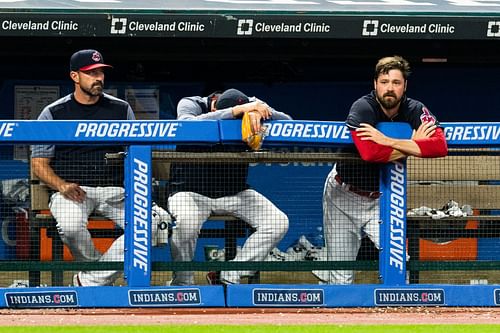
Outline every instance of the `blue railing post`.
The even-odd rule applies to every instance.
[[[152,249],[151,244],[151,202],[152,198],[151,193],[152,189],[151,184],[152,175],[151,171],[152,167],[151,158],[151,146],[138,146],[132,145],[128,147],[125,159],[125,190],[126,194],[125,203],[125,245],[124,276],[129,286],[135,287],[150,286],[151,274],[151,262],[152,258],[151,253]]]
[[[381,169],[381,176],[380,189],[383,194],[380,203],[380,215],[381,219],[380,232],[380,261],[379,266],[382,283],[388,285],[401,285],[405,284],[406,278],[406,177],[406,159],[385,164]]]
[[[380,190],[382,194],[380,201],[380,240],[379,269],[381,282],[386,285],[404,285],[406,281],[406,188],[407,179],[406,159],[392,162],[386,164],[381,167],[380,178]],[[408,124],[404,123],[381,123],[377,128],[387,135],[395,138],[406,139],[410,138],[412,131]]]

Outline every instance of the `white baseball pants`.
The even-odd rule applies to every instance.
[[[380,247],[379,210],[379,199],[374,199],[362,196],[349,191],[346,186],[338,183],[334,178],[337,174],[335,166],[327,177],[324,188],[323,197],[323,218],[325,242],[327,250],[327,257],[328,261],[355,261],[361,245],[362,238],[367,235],[378,249]],[[331,270],[329,271],[314,271],[314,274],[327,284],[352,284],[354,280],[354,270]]]
[[[263,261],[269,253],[285,235],[288,229],[288,217],[270,201],[258,192],[249,189],[232,196],[228,196],[214,199],[192,192],[179,192],[169,198],[169,211],[176,217],[176,227],[173,231],[171,242],[172,257],[174,261],[193,261],[198,236],[203,224],[211,214],[224,215],[232,215],[244,221],[257,230],[245,241],[241,251],[235,256],[234,261]],[[194,275],[192,271],[173,272],[173,279],[170,285],[194,285]],[[252,275],[251,271],[223,271],[220,278],[227,283],[239,283],[241,277]]]
[[[123,261],[124,255],[124,234],[115,240],[106,253],[102,254],[96,249],[87,228],[88,218],[92,212],[99,214],[114,221],[116,225],[123,229],[124,227],[124,189],[121,187],[94,187],[80,186],[86,193],[86,198],[84,202],[80,203],[67,199],[58,192],[52,195],[49,206],[52,214],[56,220],[58,231],[62,240],[69,248],[75,260],[86,261]],[[85,271],[80,273],[80,281],[85,286],[97,286],[112,285],[122,271]]]

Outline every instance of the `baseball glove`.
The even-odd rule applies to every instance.
[[[265,127],[262,127],[261,131],[255,133],[252,128],[251,118],[248,112],[245,112],[242,118],[241,128],[242,140],[253,150],[258,150],[261,148],[265,135]]]

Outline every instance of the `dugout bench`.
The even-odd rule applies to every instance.
[[[424,206],[439,209],[450,200],[458,202],[460,206],[467,204],[473,208],[474,215],[463,217],[446,217],[439,219],[433,219],[429,216],[407,216],[408,252],[410,256],[410,283],[420,283],[420,270],[426,270],[425,265],[421,265],[421,269],[411,269],[412,265],[419,265],[431,261],[453,261],[457,263],[462,262],[463,266],[476,260],[477,254],[477,238],[500,238],[500,151],[487,149],[450,149],[449,156],[443,158],[427,159],[411,157],[407,160],[408,179],[407,194],[407,210]]]

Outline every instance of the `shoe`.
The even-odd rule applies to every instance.
[[[78,287],[79,287],[83,286],[80,279],[79,274],[80,276],[80,272],[76,273],[78,274],[73,275],[73,286]]]
[[[172,223],[172,218],[170,214],[164,209],[158,205],[154,202],[152,204],[152,210],[153,216],[156,215],[158,216],[160,221],[163,222],[164,222],[169,225]]]
[[[220,279],[222,285],[240,284],[241,273],[243,272],[231,271],[221,271],[219,274],[219,281]]]
[[[209,285],[221,285],[223,284],[220,278],[220,273],[213,271],[207,273],[206,278]]]
[[[269,253],[267,257],[266,257],[264,261],[272,261],[279,262],[286,261],[286,259],[287,253],[285,253],[281,251],[277,248],[273,248]]]
[[[28,288],[29,286],[29,280],[13,280],[12,284],[7,287],[9,288]]]

